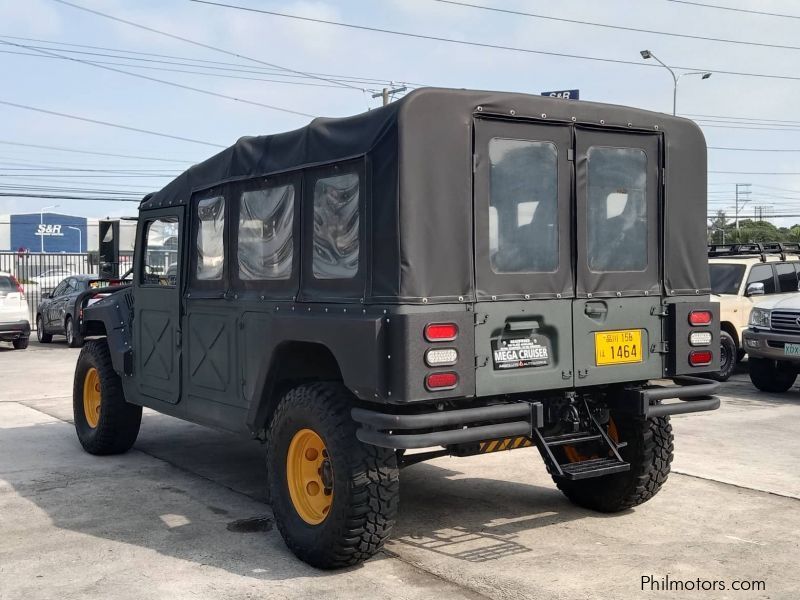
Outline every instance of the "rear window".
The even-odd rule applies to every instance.
[[[737,264],[710,264],[709,268],[712,293],[718,295],[727,294],[734,295],[738,294],[745,271],[745,265]]]
[[[593,272],[617,272],[646,271],[648,264],[646,181],[647,156],[641,149],[604,147],[595,146],[588,149],[587,158],[588,167],[587,202],[588,264]]]
[[[547,142],[494,138],[489,142],[490,172],[489,228],[490,265],[494,273],[527,273],[556,271],[558,267],[558,189],[557,148],[553,143]]]
[[[244,280],[285,280],[291,277],[293,254],[293,233],[295,189],[293,185],[282,185],[244,192],[241,196],[240,205],[238,240],[238,255],[239,279]]]
[[[798,277],[794,265],[790,263],[780,263],[775,266],[778,278],[779,292],[781,293],[798,292]]]
[[[317,179],[314,187],[313,206],[314,217],[313,228],[313,257],[312,264],[313,274],[316,279],[350,279],[357,275],[359,263],[359,177],[355,172]]]
[[[17,288],[15,284],[11,280],[8,276],[0,276],[0,293],[17,292]]]

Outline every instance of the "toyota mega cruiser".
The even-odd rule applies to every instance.
[[[710,245],[708,249],[712,299],[720,303],[721,335],[720,370],[712,375],[716,380],[725,381],[732,375],[737,364],[744,356],[747,349],[742,342],[742,336],[748,325],[748,318],[754,305],[775,294],[797,293],[800,274],[800,243],[746,243],[748,244]]]
[[[744,346],[748,355],[750,377],[753,384],[760,390],[768,392],[785,392],[795,383],[800,367],[800,294],[796,293],[792,295],[772,298],[758,303],[751,311],[749,322],[750,326],[743,334]]]
[[[607,513],[627,509],[653,498],[667,478],[674,450],[669,415],[717,409],[716,383],[696,375],[719,368],[719,306],[711,302],[705,240],[707,147],[698,127],[689,120],[623,107],[506,93],[421,88],[391,105],[349,118],[320,119],[289,133],[247,138],[191,169],[141,202],[132,283],[85,309],[82,335],[89,339],[78,360],[74,386],[75,427],[84,449],[97,455],[125,452],[136,440],[143,406],[187,420],[248,436],[265,443],[271,504],[279,530],[292,552],[321,569],[351,565],[372,556],[389,536],[398,510],[400,468],[442,455],[469,456],[536,446],[557,485],[573,503]]]

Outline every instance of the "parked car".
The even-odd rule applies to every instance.
[[[15,349],[24,349],[28,347],[30,327],[28,308],[24,293],[24,289],[12,274],[5,272],[0,272],[0,341],[11,342]]]
[[[39,286],[40,290],[44,291],[53,289],[66,277],[78,274],[75,271],[62,268],[50,268],[30,278],[31,282]]]
[[[84,343],[79,331],[79,324],[81,316],[81,307],[77,305],[77,301],[84,292],[119,284],[119,280],[100,279],[95,275],[72,275],[60,281],[51,293],[44,295],[37,308],[36,317],[37,340],[41,343],[50,343],[54,335],[62,335],[66,337],[67,342],[70,347],[79,347]],[[102,298],[106,294],[99,293],[86,300],[85,306],[90,305]]]
[[[650,500],[667,480],[674,451],[670,415],[717,409],[716,382],[697,376],[719,368],[719,306],[711,301],[705,242],[706,147],[701,130],[690,120],[624,107],[515,94],[422,88],[387,106],[348,118],[316,120],[306,127],[278,135],[246,138],[192,169],[140,203],[132,284],[85,309],[82,333],[90,337],[76,362],[73,401],[75,431],[85,451],[102,456],[126,452],[137,440],[143,407],[262,441],[267,447],[267,476],[277,528],[294,554],[318,568],[351,566],[374,555],[391,533],[399,502],[399,468],[444,455],[469,456],[536,446],[556,485],[575,504],[604,513],[624,511]],[[178,242],[172,268],[149,249],[169,232]],[[676,385],[649,385],[668,376]]]
[[[750,311],[749,327],[744,333],[744,346],[749,357],[751,382],[760,390],[770,392],[785,392],[795,383],[800,367],[800,293],[788,296],[776,297],[760,303]]]
[[[743,332],[747,329],[751,308],[769,295],[797,293],[800,282],[800,245],[787,243],[756,243],[752,244],[716,245],[709,246],[709,266],[712,294],[712,299],[720,303],[721,321],[721,338],[720,370],[711,376],[721,381],[727,380],[745,353],[741,340]]]

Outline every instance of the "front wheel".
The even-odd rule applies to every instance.
[[[364,444],[356,438],[356,425],[350,415],[352,396],[340,383],[315,383],[301,385],[290,390],[281,400],[270,422],[267,449],[268,475],[272,507],[278,528],[288,547],[298,558],[315,567],[323,569],[341,568],[359,563],[373,556],[388,538],[395,521],[399,496],[399,478],[395,451]]]
[[[776,393],[783,393],[790,389],[796,380],[797,376],[797,369],[792,365],[788,363],[769,359],[750,357],[748,362],[750,378],[754,386],[762,391]]]
[[[672,429],[668,417],[646,419],[628,415],[612,413],[609,428],[609,438],[628,444],[619,451],[622,459],[630,464],[630,471],[594,478],[577,480],[554,479],[558,487],[574,504],[601,512],[617,512],[637,506],[649,500],[657,494],[669,475],[674,450]],[[579,460],[584,457],[570,456],[570,452],[564,452],[569,460]]]
[[[714,373],[709,376],[717,381],[724,382],[728,380],[735,370],[738,358],[738,349],[735,341],[729,333],[722,331],[720,335],[720,370]]]
[[[73,410],[75,427],[80,443],[87,452],[98,455],[120,454],[130,449],[137,438],[141,421],[142,407],[126,403],[119,375],[114,371],[106,340],[91,340],[84,346],[78,358],[75,374],[73,392]]]

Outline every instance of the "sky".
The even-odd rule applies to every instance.
[[[92,189],[117,198],[135,198],[160,188],[185,168],[208,157],[241,136],[275,133],[303,126],[314,116],[346,116],[381,105],[372,95],[391,82],[529,93],[578,88],[582,99],[672,112],[673,80],[667,70],[641,58],[639,51],[647,48],[679,73],[696,70],[713,72],[712,78],[681,77],[678,94],[678,114],[706,116],[702,126],[709,146],[781,151],[736,151],[709,149],[709,213],[724,208],[732,218],[735,183],[752,185],[740,217],[752,217],[757,205],[767,214],[800,214],[800,117],[796,108],[800,87],[800,0],[696,0],[700,3],[798,16],[779,17],[716,9],[667,0],[622,0],[557,2],[529,0],[463,0],[470,3],[539,15],[673,33],[793,47],[797,49],[735,44],[605,28],[490,11],[429,0],[221,0],[233,4],[299,16],[431,36],[550,52],[630,61],[637,64],[618,64],[434,41],[354,29],[179,0],[69,0],[76,4],[257,60],[238,58],[120,23],[50,0],[0,0],[0,66],[5,84],[0,89],[0,169],[2,192],[68,195]],[[48,211],[91,217],[136,215],[136,203],[1,196],[0,214]],[[28,106],[194,140],[179,140],[36,112],[3,103]],[[248,101],[237,101],[68,60],[62,56],[108,63],[104,66]],[[21,146],[20,143],[141,157],[112,157]],[[724,74],[720,71],[796,77],[785,79]],[[772,219],[778,226],[800,222],[800,216]],[[302,73],[324,74],[318,78],[302,77]]]

